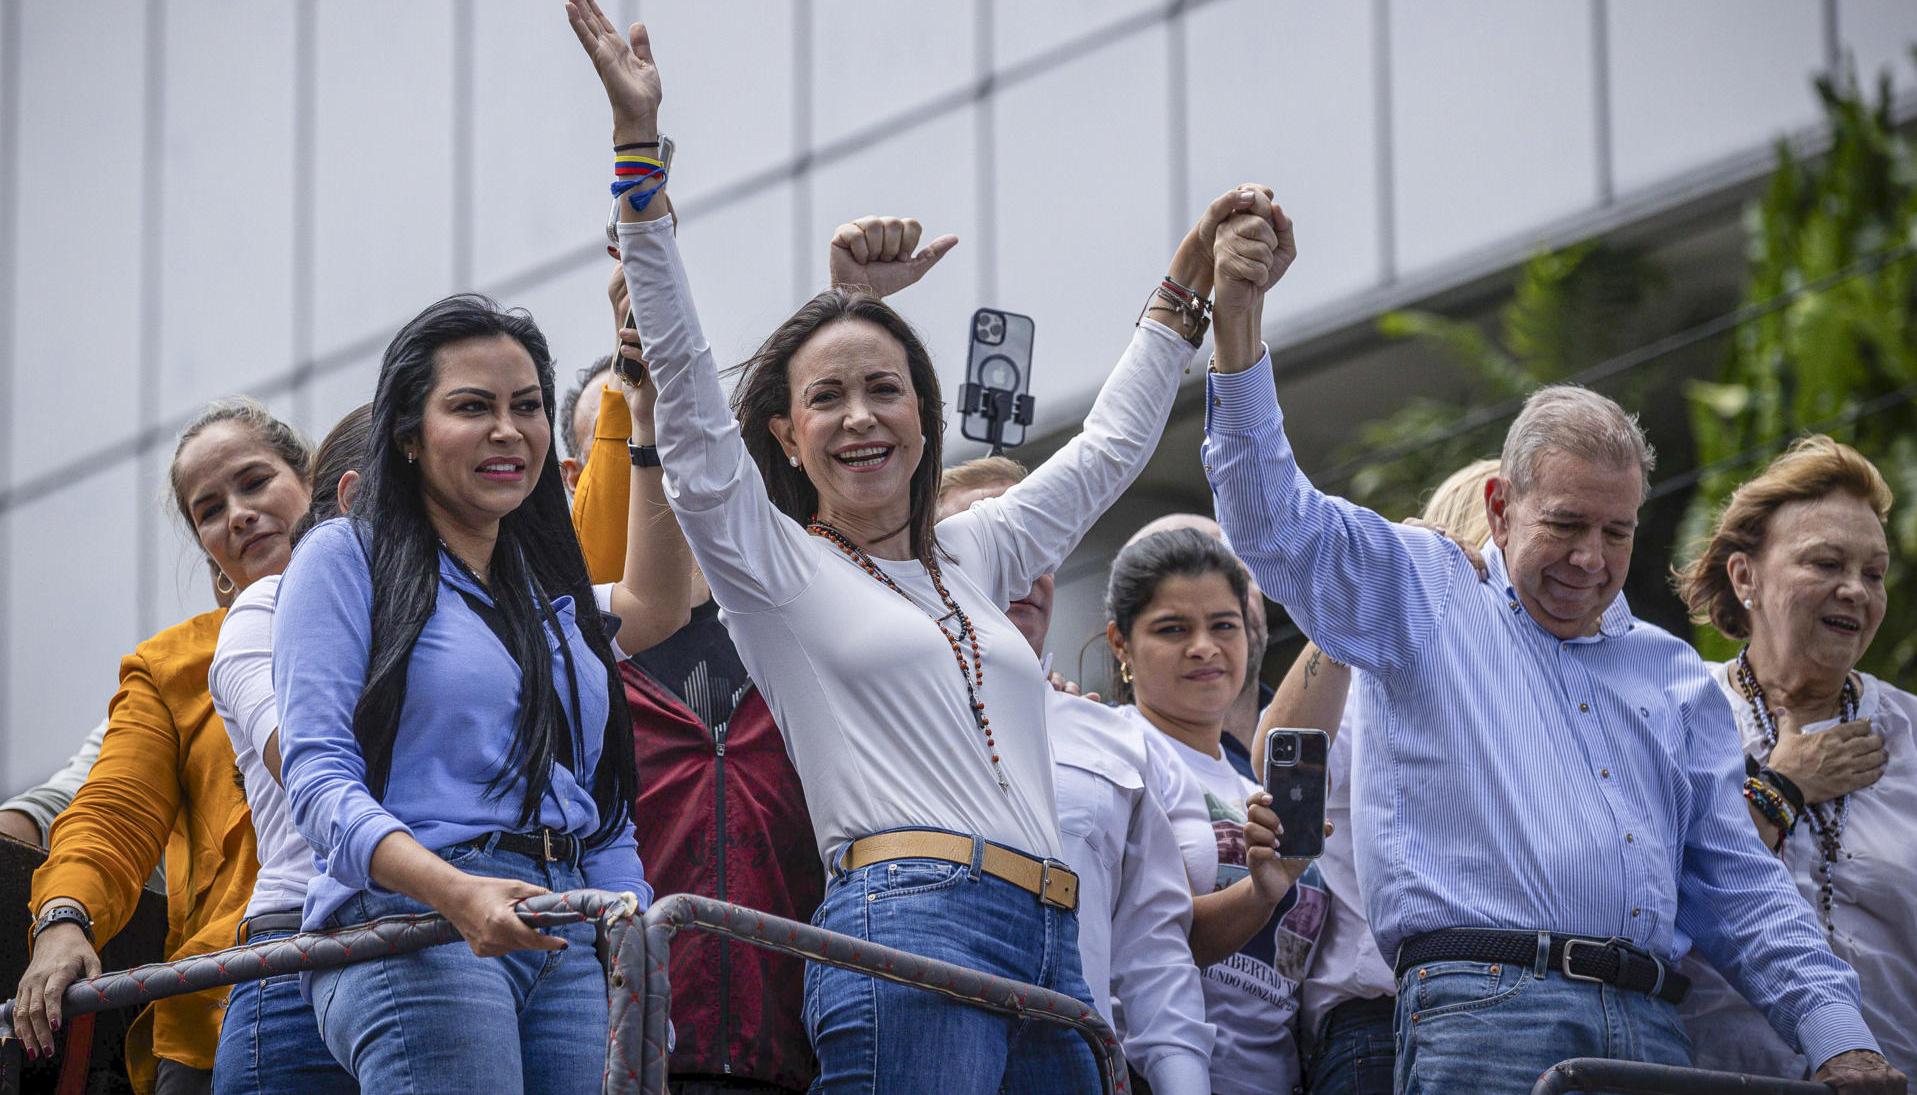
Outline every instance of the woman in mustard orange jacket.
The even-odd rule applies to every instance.
[[[73,801],[48,833],[49,856],[32,880],[33,955],[19,986],[15,1030],[32,1058],[51,1054],[61,1024],[61,994],[71,982],[101,972],[97,948],[127,924],[143,883],[165,852],[168,893],[168,959],[229,947],[254,885],[257,859],[250,813],[237,779],[233,748],[208,694],[207,673],[225,610],[217,609],[179,623],[146,640],[124,659],[99,760]],[[219,589],[235,591],[286,567],[290,554],[289,530],[309,505],[307,442],[254,401],[242,398],[211,403],[183,432],[172,462],[170,487],[182,515],[220,574]],[[136,1091],[169,1093],[209,1091],[225,988],[161,1000],[145,1011],[128,1035],[127,1062]]]

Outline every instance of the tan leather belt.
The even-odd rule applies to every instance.
[[[852,870],[876,863],[907,858],[928,858],[969,866],[973,857],[973,839],[962,835],[931,830],[904,830],[874,835],[854,841],[840,859],[841,869]],[[1062,863],[1040,859],[987,842],[983,847],[981,866],[982,872],[1011,883],[1036,896],[1043,903],[1072,912],[1078,901],[1078,876]]]

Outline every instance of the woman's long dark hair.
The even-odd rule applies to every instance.
[[[544,335],[524,310],[505,310],[485,296],[461,293],[432,304],[404,326],[385,350],[360,484],[350,511],[370,556],[373,590],[371,641],[366,683],[354,715],[354,732],[366,761],[368,789],[381,798],[388,782],[414,645],[435,608],[439,583],[440,540],[424,509],[422,466],[406,459],[405,445],[421,443],[426,400],[436,380],[438,353],[452,344],[473,339],[513,338],[533,359],[549,427],[556,407],[553,362]],[[599,619],[587,570],[571,521],[555,445],[550,445],[531,495],[501,521],[488,583],[513,658],[521,668],[521,702],[507,759],[487,789],[490,796],[521,788],[520,826],[533,823],[557,762],[578,774],[584,744],[574,740],[557,697],[546,620],[553,618],[550,598],[571,595],[579,629],[599,661],[577,669],[604,673],[610,703],[600,763],[592,776],[592,792],[602,824],[590,843],[609,841],[630,818],[637,783],[630,717],[612,649]]]
[[[902,345],[917,398],[924,443],[921,459],[910,480],[910,551],[922,564],[933,567],[938,549],[934,529],[938,514],[938,491],[942,467],[943,405],[936,371],[925,347],[909,323],[877,296],[837,287],[816,296],[783,322],[744,365],[731,401],[747,448],[765,482],[771,502],[784,514],[804,524],[817,514],[818,492],[802,468],[793,468],[769,428],[773,418],[790,414],[790,362],[797,352],[815,333],[835,322],[861,320],[876,324]]]
[[[1245,620],[1249,621],[1249,582],[1244,565],[1223,542],[1197,529],[1183,528],[1164,531],[1140,538],[1122,549],[1112,563],[1105,600],[1106,615],[1129,644],[1136,621],[1154,600],[1162,583],[1170,577],[1200,578],[1214,573],[1225,577],[1238,602]],[[1134,702],[1133,686],[1114,672],[1111,676],[1113,697],[1120,703]],[[1248,661],[1247,676],[1255,671]]]
[[[295,545],[314,526],[340,514],[339,483],[348,472],[363,472],[372,431],[372,403],[365,403],[346,414],[325,437],[313,457],[311,473],[312,484],[310,508],[295,524],[290,537]]]

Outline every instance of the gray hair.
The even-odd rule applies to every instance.
[[[1507,433],[1499,463],[1514,493],[1522,494],[1535,485],[1538,459],[1547,451],[1559,451],[1599,465],[1613,468],[1638,467],[1642,476],[1644,489],[1648,493],[1650,473],[1655,466],[1655,451],[1646,438],[1635,416],[1625,412],[1614,400],[1583,387],[1568,384],[1543,387],[1531,395]]]

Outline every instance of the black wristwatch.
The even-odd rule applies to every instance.
[[[627,447],[632,465],[639,468],[656,467],[663,467],[656,445],[638,445],[628,441]]]
[[[63,922],[72,922],[79,926],[90,943],[93,941],[93,921],[84,909],[71,905],[61,905],[43,911],[33,924],[29,941],[37,940],[38,936],[51,926]]]

